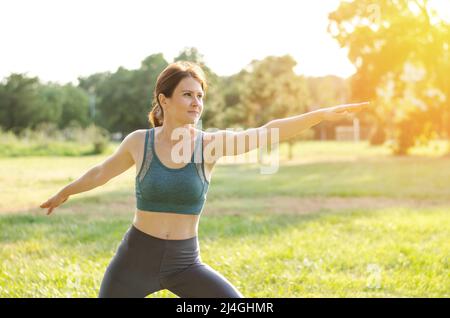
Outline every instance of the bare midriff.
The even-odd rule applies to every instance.
[[[137,209],[134,217],[133,224],[139,230],[149,235],[163,239],[170,240],[180,240],[192,238],[198,235],[198,223],[200,216],[196,215],[181,214],[166,212],[156,212],[144,211]]]

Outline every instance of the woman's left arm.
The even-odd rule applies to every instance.
[[[363,109],[368,107],[370,103],[368,102],[362,102],[364,103],[347,104],[324,108],[319,109],[303,114],[285,118],[273,120],[262,126],[267,132],[268,136],[268,140],[272,140],[271,129],[277,129],[279,142],[285,141],[297,135],[301,132],[316,125],[325,120],[328,121],[333,121],[351,118],[351,114],[358,112]]]
[[[270,142],[271,144],[283,142],[297,135],[304,130],[309,128],[325,120],[334,121],[349,118],[351,117],[351,113],[355,113],[369,106],[369,101],[364,103],[348,104],[319,109],[303,114],[285,118],[273,120],[264,125],[257,128],[250,128],[243,131],[236,132],[225,130],[221,130],[211,133],[206,133],[206,139],[212,141],[206,146],[205,159],[209,164],[215,162],[223,156],[231,156],[240,155],[253,150],[262,146],[260,141]],[[276,134],[274,137],[272,133]]]

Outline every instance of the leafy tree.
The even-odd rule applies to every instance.
[[[53,91],[41,89],[41,85],[37,77],[28,77],[24,74],[17,74],[13,73],[3,81],[0,87],[0,124],[5,131],[10,130],[17,134],[28,127],[35,126],[40,122],[45,121],[57,121],[60,113],[60,108],[57,103],[52,103],[49,101],[58,99],[57,94]]]
[[[306,112],[309,101],[309,96],[306,81],[302,76],[297,76],[293,70],[296,64],[295,60],[289,55],[279,57],[269,56],[262,60],[253,60],[248,66],[246,72],[241,74],[242,78],[242,86],[240,86],[240,101],[236,108],[238,116],[238,122],[246,126],[255,127],[261,126],[274,119],[282,118]],[[289,145],[292,146],[293,140],[290,140]],[[291,150],[289,157],[292,158]]]
[[[40,110],[40,114],[34,123],[30,123],[31,129],[36,128],[36,124],[44,122],[49,123],[53,123],[57,126],[61,119],[63,111],[64,93],[60,85],[50,83],[45,85],[39,85],[38,90],[38,95],[35,100],[38,104]]]
[[[139,112],[136,123],[137,127],[149,127],[150,123],[148,121],[148,114],[152,107],[153,93],[158,75],[167,67],[168,63],[164,58],[162,53],[158,53],[149,56],[142,61],[140,69],[137,70],[135,74],[136,88],[136,96],[137,100],[135,106],[136,112]]]
[[[374,114],[380,127],[387,127],[396,142],[394,154],[406,154],[408,150],[418,139],[431,137],[429,126],[436,130],[441,129],[440,120],[429,115],[439,109],[441,116],[449,112],[449,97],[448,78],[449,70],[448,57],[449,25],[437,19],[437,15],[430,6],[428,0],[416,1],[398,0],[394,1],[384,0],[373,1],[367,0],[342,1],[338,9],[329,15],[329,31],[337,39],[341,46],[349,48],[349,57],[358,70],[351,80],[352,88],[352,99],[356,101],[367,100],[374,100],[377,106]],[[421,72],[422,76],[414,75]]]
[[[103,73],[95,74],[87,78],[81,78],[79,86],[96,95],[96,123],[110,131],[119,132],[125,135],[136,129],[149,126],[147,113],[151,110],[151,105],[154,87],[156,83],[156,79],[159,74],[168,64],[161,53],[151,55],[143,60],[139,69],[135,70],[128,70],[120,66],[117,71],[113,73]]]
[[[68,126],[71,122],[76,122],[82,127],[87,127],[91,122],[89,110],[89,103],[88,96],[85,91],[78,87],[74,87],[71,83],[59,88],[63,92],[62,111],[61,118],[59,121],[59,128],[64,128]]]

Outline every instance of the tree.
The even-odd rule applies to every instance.
[[[62,112],[61,117],[59,121],[59,128],[64,128],[68,126],[71,122],[76,122],[82,127],[86,127],[92,122],[90,116],[89,111],[89,103],[88,96],[85,91],[78,87],[75,87],[71,84],[67,84],[59,88],[62,92],[63,96],[62,105]]]
[[[237,105],[238,122],[250,127],[256,127],[261,126],[274,119],[287,117],[301,113],[306,111],[309,101],[309,97],[305,79],[301,76],[296,75],[293,69],[297,62],[289,55],[278,57],[270,56],[260,61],[254,59],[247,67],[246,72],[242,73],[242,86],[240,86],[240,101]],[[293,140],[289,141],[289,160],[292,157],[291,148]]]
[[[342,2],[337,10],[329,14],[329,31],[338,41],[341,46],[349,48],[349,57],[358,70],[352,78],[352,99],[356,101],[371,99],[378,105],[374,114],[379,126],[390,128],[390,134],[396,141],[394,154],[406,154],[408,150],[419,139],[425,136],[430,136],[428,127],[440,128],[439,120],[429,115],[438,109],[441,115],[448,113],[449,104],[448,77],[449,72],[448,59],[448,24],[438,20],[436,14],[430,6],[428,0],[416,1],[399,0],[395,1],[381,0],[375,2],[368,0],[356,0],[349,2]],[[419,78],[411,74],[417,71],[424,74]],[[434,94],[433,99],[429,98],[430,94]]]
[[[149,126],[148,117],[148,113],[151,109],[152,97],[158,75],[168,64],[161,53],[148,56],[142,61],[139,69],[130,71],[120,66],[115,73],[100,73],[92,75],[87,78],[79,78],[80,83],[79,86],[86,90],[96,95],[96,124],[101,126],[110,131],[119,132],[124,136],[139,128],[144,128]]]
[[[50,88],[43,88],[37,77],[28,77],[24,74],[18,74],[12,73],[0,86],[0,125],[5,130],[10,130],[17,134],[29,127],[34,127],[41,122],[45,121],[52,122],[57,122],[61,113],[61,108],[58,102],[59,97],[57,92]]]
[[[139,127],[149,127],[148,114],[152,108],[153,95],[158,75],[168,66],[168,62],[164,58],[162,52],[157,54],[153,54],[147,57],[141,62],[141,66],[136,72],[135,76],[136,90],[136,103],[135,108],[139,115],[135,124]]]
[[[145,113],[136,107],[140,104],[138,92],[139,90],[138,83],[135,71],[128,70],[120,66],[117,71],[111,75],[103,87],[104,88],[100,93],[100,97],[99,102],[96,107],[101,115],[97,122],[110,131],[120,132],[125,135],[136,129],[137,124],[143,122],[139,119],[145,118]]]

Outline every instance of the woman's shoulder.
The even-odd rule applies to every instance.
[[[140,129],[130,132],[126,137],[126,138],[133,139],[139,139],[143,137],[145,137],[146,132],[150,130],[151,129]]]
[[[150,131],[150,129],[139,129],[131,132],[124,138],[124,142],[125,142],[130,145],[130,149],[131,148],[139,147],[144,141],[145,143],[145,139],[147,131]]]

